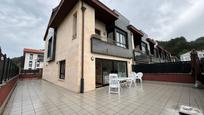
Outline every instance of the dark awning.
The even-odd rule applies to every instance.
[[[129,25],[127,28],[134,34],[138,35],[136,36],[140,35],[141,37],[144,36],[144,33],[142,32],[132,25]]]

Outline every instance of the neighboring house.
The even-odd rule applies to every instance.
[[[180,60],[183,61],[191,61],[191,56],[190,55],[191,51],[188,52],[181,55],[180,56]],[[201,51],[197,51],[198,57],[199,59],[204,58],[204,51],[203,50]]]
[[[171,53],[166,50],[160,46],[159,46],[157,42],[152,39],[148,38],[147,33],[146,35],[143,31],[143,36],[141,36],[142,34],[140,36],[136,35],[133,36],[134,40],[133,38],[134,59],[134,64],[143,64],[160,63],[169,62],[173,61],[171,59]]]
[[[43,66],[44,54],[44,50],[38,50],[34,49],[24,48],[24,65],[23,69],[26,70],[34,70],[39,69],[41,68],[42,70]]]
[[[127,77],[132,70],[133,58],[133,49],[142,43],[140,41],[136,42],[144,36],[143,32],[130,25],[130,21],[118,12],[110,9],[98,0],[62,0],[58,7],[53,10],[44,38],[45,44],[45,50],[43,74],[43,79],[47,80],[58,85],[75,92],[85,92],[93,90],[97,87],[108,85],[108,77],[109,73],[117,73],[121,77]],[[142,52],[145,48],[142,47]]]

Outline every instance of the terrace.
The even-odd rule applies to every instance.
[[[128,88],[122,88],[120,96],[116,94],[108,94],[108,87],[99,88],[94,91],[88,93],[80,94],[74,93],[53,84],[49,82],[42,80],[26,80],[22,81],[19,81],[4,111],[4,115],[33,115],[59,115],[92,114],[104,114],[108,115],[117,114],[125,115],[123,114],[154,115],[178,115],[178,111],[179,105],[187,105],[199,108],[204,111],[204,91],[202,90],[192,88],[192,84],[184,84],[161,82],[155,82],[145,81],[142,85],[138,83],[136,87]]]

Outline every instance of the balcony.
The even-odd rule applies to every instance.
[[[115,41],[107,39],[101,38],[101,36],[97,35],[92,35],[91,38],[91,52],[93,53],[105,55],[120,57],[125,58],[132,58],[132,51],[129,49],[124,48],[116,45],[120,44]]]

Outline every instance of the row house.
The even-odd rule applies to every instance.
[[[145,64],[160,63],[171,62],[171,53],[166,50],[162,47],[158,45],[157,41],[154,40],[150,38],[148,38],[148,36],[144,33],[142,37],[137,37],[137,39],[133,39],[134,43],[133,58],[134,59],[133,62],[135,64]],[[134,38],[136,38],[135,36]]]

